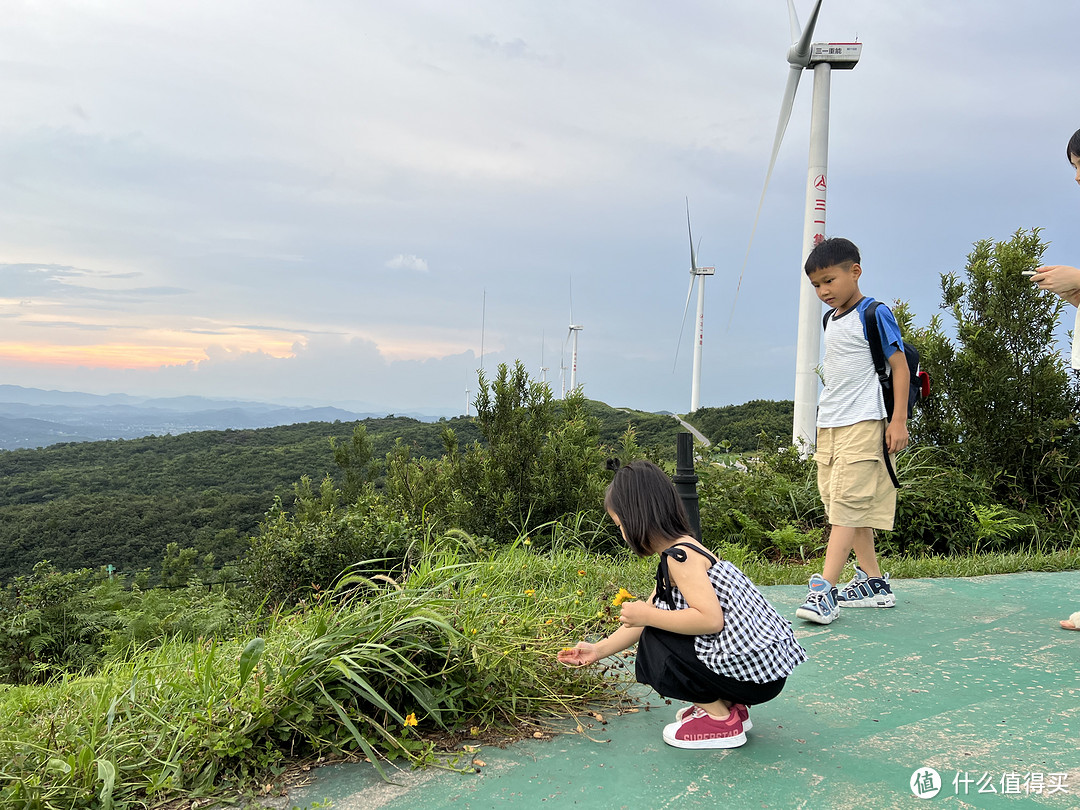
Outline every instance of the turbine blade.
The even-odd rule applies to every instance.
[[[690,245],[691,267],[692,271],[696,270],[696,256],[694,243],[692,237],[692,233],[689,208],[688,203],[688,198],[686,198],[687,217],[689,241]]]
[[[692,275],[685,306],[677,342],[674,362],[673,363],[673,374],[677,365],[677,361],[683,333],[685,326],[686,317],[693,292],[695,281],[699,278],[696,274]]]
[[[745,257],[739,276],[728,326],[730,328],[750,251],[756,231],[767,190],[779,151],[790,117],[799,81],[803,72],[803,68],[792,65],[789,70],[789,75],[781,108],[771,156]]]
[[[822,0],[817,0],[813,10],[802,33],[797,42],[793,44],[793,50],[800,58],[805,59],[809,56],[809,50],[821,6]],[[793,1],[789,0],[789,4]]]
[[[793,0],[788,0],[790,39],[793,44],[799,39],[802,29],[799,23]]]

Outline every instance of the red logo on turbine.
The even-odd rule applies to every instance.
[[[814,183],[815,188],[824,190],[826,187],[826,177],[823,175],[818,175]]]

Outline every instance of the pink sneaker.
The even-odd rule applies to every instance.
[[[725,720],[715,720],[699,707],[694,706],[692,711],[684,716],[683,720],[664,727],[663,736],[665,743],[676,747],[692,749],[732,748],[743,746],[747,740],[739,713],[733,710]]]
[[[749,717],[748,708],[745,704],[738,703],[732,705],[732,710],[736,711],[743,724],[743,731],[747,732],[753,729],[753,724]],[[680,722],[688,713],[696,707],[692,703],[691,705],[683,707],[676,712],[675,719]]]

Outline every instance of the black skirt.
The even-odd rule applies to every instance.
[[[709,703],[719,700],[747,705],[756,705],[775,698],[784,688],[786,677],[764,684],[739,680],[713,672],[696,656],[694,636],[647,627],[643,630],[637,646],[635,673],[638,682],[649,685],[663,697],[698,703]]]

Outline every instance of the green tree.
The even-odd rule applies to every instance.
[[[949,449],[961,469],[991,481],[997,493],[1023,509],[1028,503],[1055,504],[1064,496],[1071,499],[1080,483],[1080,449],[1075,416],[1078,394],[1077,378],[1066,368],[1055,336],[1064,301],[1037,289],[1022,272],[1040,266],[1046,246],[1036,229],[1017,231],[1008,242],[978,241],[969,255],[963,279],[952,273],[941,276],[942,307],[951,317],[954,342],[937,314],[925,330],[906,326],[905,333],[922,354],[922,367],[930,373],[934,392],[912,427],[913,439]],[[909,321],[903,308],[897,318]]]
[[[423,521],[441,521],[444,528],[460,528],[475,535],[510,541],[521,531],[584,511],[599,512],[603,493],[602,452],[586,402],[580,391],[570,394],[556,406],[547,385],[531,381],[520,361],[512,369],[503,363],[490,381],[481,373],[479,390],[475,403],[483,443],[475,442],[463,450],[453,429],[443,429],[444,454],[441,459],[414,458],[409,447],[400,442],[387,458],[386,494],[404,511]]]

